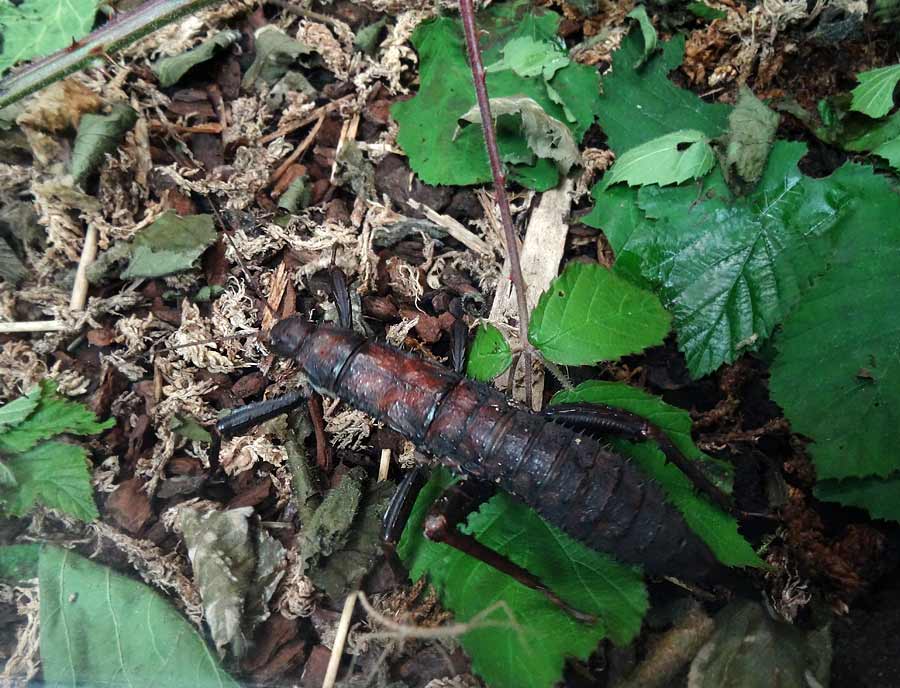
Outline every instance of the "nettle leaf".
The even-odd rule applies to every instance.
[[[597,264],[573,262],[551,284],[548,290],[542,294],[529,322],[529,341],[549,359],[559,364],[570,365],[592,364],[602,360],[614,360],[624,355],[637,352],[662,342],[669,330],[670,318],[654,295],[636,286]]]
[[[130,262],[120,276],[124,279],[132,279],[138,277],[159,277],[190,269],[203,252],[216,241],[217,235],[211,215],[192,215],[183,217],[172,211],[166,211],[149,226],[138,233],[133,241]]]
[[[73,147],[70,165],[70,171],[76,184],[82,184],[102,162],[106,154],[114,152],[125,133],[137,122],[137,113],[127,105],[119,103],[112,107],[110,113],[102,115],[90,113],[82,115]]]
[[[528,148],[538,157],[555,161],[561,172],[566,175],[572,166],[580,162],[580,152],[569,128],[561,122],[548,115],[535,100],[528,97],[490,98],[491,113],[494,118],[506,115],[514,115],[520,117]],[[461,120],[481,125],[482,121],[479,106],[475,105],[461,116]],[[462,130],[458,126],[454,137]]]
[[[690,91],[679,88],[669,80],[667,74],[681,64],[684,54],[684,36],[680,35],[662,44],[662,52],[653,56],[638,70],[634,66],[643,55],[643,39],[639,31],[632,31],[613,55],[613,70],[602,79],[603,92],[598,102],[599,118],[611,148],[618,156],[638,145],[679,130],[698,130],[711,139],[721,136],[727,131],[730,107],[722,104],[708,104]]]
[[[177,55],[163,57],[153,63],[152,70],[157,76],[162,87],[168,87],[174,85],[192,68],[211,59],[220,50],[231,45],[240,38],[240,32],[228,30],[219,32],[195,47]]]
[[[873,150],[873,153],[886,159],[891,166],[896,170],[900,171],[900,137],[899,137],[891,141],[885,143]]]
[[[632,443],[621,440],[613,440],[614,447],[623,454],[635,460],[644,472],[660,484],[671,502],[681,512],[689,526],[703,539],[721,562],[731,566],[761,566],[763,563],[748,542],[739,534],[737,521],[698,493],[689,479],[674,466],[667,462],[663,453],[654,443]],[[692,422],[688,412],[665,403],[660,399],[640,389],[621,383],[588,380],[572,390],[556,393],[550,404],[575,403],[602,404],[629,411],[649,420],[662,430],[687,459],[700,461],[707,476],[725,490],[730,491],[731,466],[706,455],[697,448],[691,437]]]
[[[476,100],[460,22],[445,16],[419,25],[412,37],[420,62],[420,88],[415,98],[392,105],[392,114],[399,124],[398,141],[409,159],[412,168],[427,184],[462,185],[479,183],[491,179],[481,128],[468,126],[457,138],[453,136],[459,119],[475,105]],[[560,19],[555,13],[535,9],[517,17],[500,4],[479,14],[479,25],[484,28],[483,60],[488,65],[501,64],[487,76],[487,87],[492,98],[530,98],[550,117],[566,126],[577,143],[597,116],[597,100],[584,94],[597,94],[599,79],[594,69],[570,61],[563,66],[556,32]],[[536,161],[528,148],[519,117],[501,116],[496,121],[499,150],[512,180],[539,190],[550,188],[558,182],[558,171],[552,161],[541,158]],[[524,76],[508,66],[505,51],[512,44],[510,58],[518,71],[535,76]]]
[[[710,21],[727,17],[727,13],[721,10],[712,7],[702,2],[691,2],[686,7],[687,10],[699,18]]]
[[[851,92],[853,97],[851,109],[875,118],[883,117],[892,109],[894,102],[893,94],[900,79],[900,64],[879,68],[860,73],[856,76],[860,84]]]
[[[900,441],[900,361],[897,357],[897,343],[900,338],[900,311],[896,306],[896,286],[900,277],[900,228],[895,221],[900,215],[900,197],[885,178],[874,174],[871,168],[847,164],[827,180],[837,185],[851,198],[829,269],[811,288],[793,314],[786,321],[776,343],[778,353],[772,365],[770,386],[773,399],[782,407],[794,430],[814,440],[809,446],[819,480],[872,476],[887,476],[900,469],[900,456],[896,449]]]
[[[507,341],[499,329],[489,323],[480,325],[477,330],[474,340],[469,350],[466,371],[467,376],[485,382],[492,380],[507,369],[511,363],[512,359],[511,349]]]
[[[473,670],[494,688],[549,688],[559,681],[567,657],[587,658],[602,638],[609,637],[618,645],[625,645],[637,635],[648,606],[647,592],[638,571],[616,563],[605,555],[586,548],[539,518],[534,512],[505,494],[497,495],[470,516],[465,530],[533,573],[572,606],[601,619],[594,625],[584,625],[553,605],[542,594],[525,587],[508,576],[444,544],[428,541],[421,535],[421,524],[431,503],[451,480],[445,471],[440,471],[420,493],[397,550],[416,581],[424,575],[437,589],[443,604],[454,612],[457,621],[473,623],[473,629],[458,639],[472,659]]]
[[[666,185],[671,184],[678,184],[689,179],[696,179],[705,175],[714,165],[715,157],[708,139],[702,132],[694,130],[683,130],[662,136],[630,149],[619,157],[601,182],[605,188],[620,182],[625,182],[631,186],[650,184]]]
[[[725,146],[723,167],[727,182],[732,182],[736,178],[745,184],[755,184],[762,176],[769,153],[773,144],[780,117],[766,106],[745,86],[741,86],[737,103],[729,116],[729,129],[724,139]]]
[[[138,688],[159,686],[161,681],[174,688],[238,688],[238,684],[225,672],[196,629],[163,598],[148,586],[61,548],[45,547],[40,556],[39,568],[40,614],[40,649],[43,680],[50,685],[127,685]]]
[[[55,383],[49,380],[41,383],[38,388],[40,396],[36,410],[23,421],[0,435],[0,451],[12,453],[29,450],[40,441],[64,433],[84,435],[96,434],[115,425],[114,419],[98,422],[95,415],[82,404],[69,401],[57,394]],[[33,389],[26,398],[30,398],[36,393]]]
[[[257,29],[254,35],[255,47],[255,54],[253,62],[244,74],[241,86],[246,90],[258,87],[260,82],[271,85],[283,77],[300,57],[314,51],[311,47],[289,36],[281,29],[273,24],[267,24]]]
[[[92,521],[99,516],[94,500],[85,450],[79,446],[57,442],[46,442],[26,451],[9,457],[5,464],[15,477],[16,487],[0,491],[0,510],[17,517],[24,516],[38,503],[84,521]]]
[[[847,478],[842,480],[824,480],[817,483],[814,490],[815,496],[822,501],[837,502],[844,505],[866,509],[873,518],[900,521],[900,472],[896,472],[886,477]]]
[[[0,546],[0,580],[12,583],[37,578],[39,558],[42,545],[36,543]]]
[[[797,162],[807,150],[803,144],[779,142],[773,149],[763,177],[751,194],[735,199],[718,170],[708,175],[700,186],[670,187],[644,186],[637,194],[637,202],[645,217],[636,219],[623,194],[599,206],[587,220],[605,231],[625,275],[633,275],[636,270],[651,284],[672,316],[680,350],[684,352],[691,375],[699,377],[733,361],[744,352],[757,349],[798,302],[813,277],[822,271],[834,241],[831,231],[839,221],[848,194],[830,180],[814,180],[799,173]]]
[[[100,0],[25,0],[19,4],[8,1],[0,3],[0,35],[3,39],[0,43],[0,76],[17,63],[44,56],[71,45],[73,41],[83,38],[91,31]]]

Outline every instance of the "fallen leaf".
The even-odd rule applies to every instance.
[[[130,263],[121,275],[122,279],[132,279],[138,277],[157,277],[171,274],[190,269],[203,252],[216,241],[217,235],[211,215],[193,215],[182,217],[171,211],[167,211],[155,220],[153,224],[139,232],[132,243]]]

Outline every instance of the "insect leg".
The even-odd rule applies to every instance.
[[[251,403],[236,409],[218,421],[212,434],[212,442],[209,454],[210,467],[214,471],[219,468],[219,456],[222,438],[226,438],[241,434],[253,427],[279,415],[286,413],[304,403],[306,399],[306,394],[303,390],[297,389],[275,398]]]
[[[476,506],[493,494],[494,488],[491,484],[470,479],[450,486],[432,506],[425,520],[424,533],[428,539],[446,544],[511,577],[523,585],[541,593],[552,603],[577,620],[586,623],[593,623],[597,620],[595,616],[582,612],[570,606],[545,585],[538,578],[497,551],[486,546],[470,535],[462,533],[457,527]]]
[[[464,374],[466,362],[466,349],[468,329],[462,319],[458,317],[454,320],[451,332],[451,357],[454,371],[460,374]]]
[[[427,481],[427,470],[421,466],[417,466],[407,473],[395,492],[386,510],[382,520],[382,542],[389,547],[395,547],[399,541],[417,497]]]
[[[345,273],[339,267],[332,267],[329,272],[331,279],[332,298],[334,298],[338,314],[338,323],[340,328],[349,330],[353,329],[352,316],[352,306]]]
[[[541,412],[543,416],[577,429],[618,435],[630,440],[638,441],[655,440],[659,446],[667,460],[678,468],[689,478],[696,488],[705,494],[718,506],[730,513],[740,515],[730,495],[721,490],[703,471],[696,461],[689,460],[660,428],[638,415],[603,404],[581,404],[576,403],[551,406]]]

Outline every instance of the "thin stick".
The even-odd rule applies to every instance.
[[[459,0],[469,60],[472,72],[476,94],[482,121],[483,132],[493,178],[495,199],[499,207],[507,248],[510,265],[510,275],[516,291],[519,321],[519,335],[524,347],[528,340],[528,312],[526,296],[526,287],[521,269],[515,232],[513,226],[509,202],[505,187],[505,178],[500,158],[485,80],[485,73],[478,44],[478,36],[472,0]],[[530,352],[526,346],[523,351],[523,362],[525,367],[526,405],[531,408],[532,387],[531,383],[532,369]]]
[[[391,456],[391,451],[388,447],[381,450],[381,451],[378,475],[377,481],[381,482],[387,479],[389,472]]]
[[[0,323],[0,334],[15,334],[37,332],[48,332],[63,331],[65,327],[64,323],[59,320],[44,320],[42,321],[1,322]]]
[[[314,125],[306,137],[279,166],[270,177],[266,186],[272,186],[303,153],[307,150],[314,140],[325,119],[326,113],[322,112],[319,116]]]
[[[0,107],[4,107],[51,83],[88,66],[104,54],[110,54],[127,46],[154,31],[185,16],[192,14],[206,6],[223,0],[150,0],[132,11],[117,14],[109,21],[86,37],[47,57],[32,63],[0,82]]]
[[[87,269],[95,260],[97,252],[98,231],[94,224],[89,224],[84,238],[83,247],[75,277],[69,306],[70,310],[77,311],[84,309],[89,285],[87,275]]]
[[[348,634],[353,613],[359,592],[355,590],[349,594],[345,600],[342,614],[340,618],[335,637],[325,676],[323,681],[322,688],[333,688],[336,680],[341,658]]]

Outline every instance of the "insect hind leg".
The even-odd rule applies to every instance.
[[[303,390],[297,389],[275,398],[251,403],[236,409],[218,421],[212,433],[212,442],[209,453],[209,461],[212,471],[218,470],[220,464],[219,459],[222,439],[242,434],[254,427],[266,421],[295,409],[307,400],[307,395]]]

